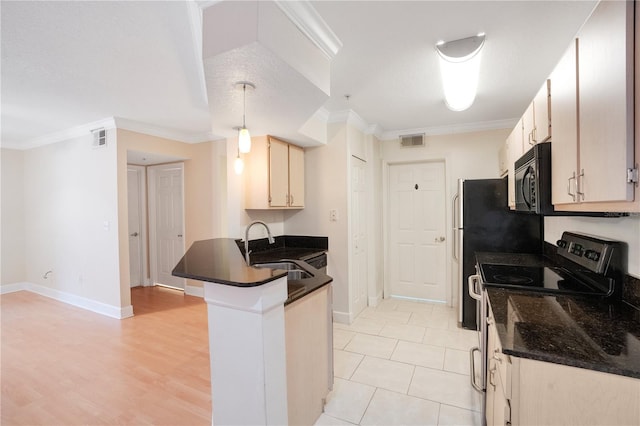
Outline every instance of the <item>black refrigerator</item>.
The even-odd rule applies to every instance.
[[[465,180],[461,178],[458,182],[458,193],[454,198],[454,216],[453,220],[454,244],[454,258],[458,263],[458,291],[459,321],[464,328],[477,330],[476,317],[476,301],[468,295],[468,276],[476,274],[475,252],[482,251],[489,252],[528,253],[541,254],[544,241],[543,226],[543,216],[510,210],[508,206],[508,186],[506,177],[499,179]]]

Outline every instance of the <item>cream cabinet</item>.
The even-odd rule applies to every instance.
[[[537,143],[545,142],[551,138],[551,118],[550,114],[551,108],[551,80],[547,79],[530,104],[522,117],[522,121],[524,138],[524,152]]]
[[[491,313],[488,321],[486,407],[486,424],[490,425],[622,425],[640,424],[640,379],[563,365],[510,356],[503,353],[499,334]]]
[[[510,357],[502,353],[502,348],[500,342],[492,315],[490,315],[488,321],[487,367],[486,400],[486,419],[487,425],[506,425],[511,423],[511,408],[510,404],[511,392],[511,364]]]
[[[246,157],[245,174],[245,209],[299,209],[304,207],[304,149],[273,137],[268,136],[264,138],[254,138],[251,151]]]
[[[634,110],[634,35],[634,2],[600,2],[577,36],[576,44],[570,47],[554,71],[552,78],[554,86],[554,107],[552,111],[554,130],[552,149],[552,200],[557,211],[640,211],[640,205],[637,172],[640,159],[639,145],[634,136],[634,120],[637,126],[637,114]]]
[[[577,105],[577,39],[569,47],[551,74],[551,79],[554,83],[554,106],[551,113],[554,130],[553,142],[551,146],[552,156],[552,204],[556,205],[566,203],[577,202],[577,178],[576,173],[578,146]]]
[[[290,425],[310,425],[314,424],[323,411],[325,399],[333,385],[332,304],[332,288],[329,284],[290,304],[285,307],[285,334],[287,366],[287,387],[288,421]]]
[[[506,141],[506,146],[508,166],[507,170],[508,180],[508,204],[511,209],[515,209],[515,174],[514,165],[515,161],[521,157],[524,152],[523,135],[523,123],[520,119],[518,123],[509,135]]]

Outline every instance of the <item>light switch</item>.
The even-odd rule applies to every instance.
[[[103,228],[105,231],[109,231],[110,227],[110,222],[108,221],[104,221],[103,224]]]

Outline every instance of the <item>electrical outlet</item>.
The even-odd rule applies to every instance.
[[[329,211],[330,215],[330,221],[336,222],[338,219],[338,214],[337,210],[333,209]]]

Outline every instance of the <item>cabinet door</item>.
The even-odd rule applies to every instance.
[[[534,112],[534,104],[535,103],[531,102],[525,112],[521,119],[523,128],[523,151],[525,152],[529,150],[535,143],[534,134],[535,123]]]
[[[269,205],[272,207],[286,207],[288,199],[289,172],[288,157],[288,144],[270,137],[269,146]]]
[[[553,106],[551,113],[553,128],[553,141],[551,145],[552,177],[552,204],[559,204],[572,203],[577,201],[576,194],[576,177],[578,148],[577,95],[577,43],[575,39],[569,47],[552,73],[551,78],[553,86]]]
[[[289,206],[294,207],[304,207],[304,197],[305,193],[304,188],[304,150],[301,148],[293,145],[289,145],[289,194],[290,192]]]
[[[508,163],[508,204],[511,209],[515,209],[515,184],[514,163],[523,155],[523,134],[522,121],[521,119],[514,128],[507,139]]]
[[[633,201],[633,184],[627,183],[626,169],[634,167],[633,134],[633,32],[634,28],[633,17],[634,2],[626,1],[606,1],[600,2],[579,33],[579,52],[578,56],[579,70],[579,95],[580,99],[579,120],[580,150],[579,164],[580,172],[579,187],[583,194],[582,201],[587,202],[620,201]]]
[[[547,79],[534,98],[534,142],[539,143],[547,141],[551,136],[551,117],[550,113],[551,109],[551,86],[552,80]]]

